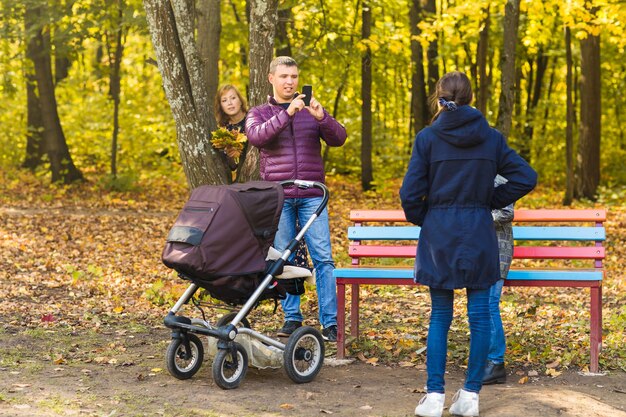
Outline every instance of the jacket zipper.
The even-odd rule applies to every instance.
[[[297,150],[295,134],[294,127],[295,117],[297,117],[297,112],[290,124],[290,128],[292,140],[293,153],[295,170],[295,178],[293,179],[299,179],[298,176],[298,169]],[[299,197],[298,187],[295,187],[295,198]]]

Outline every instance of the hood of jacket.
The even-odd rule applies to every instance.
[[[458,106],[456,111],[443,111],[431,126],[431,128],[436,135],[451,145],[460,148],[466,148],[475,146],[484,142],[489,132],[489,127],[488,123],[480,111],[468,105]]]

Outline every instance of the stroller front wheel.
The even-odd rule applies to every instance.
[[[212,365],[212,372],[215,383],[222,389],[233,389],[238,387],[246,375],[248,367],[248,356],[246,351],[242,345],[236,342],[232,342],[232,348],[218,349]],[[236,352],[236,358],[232,355]]]
[[[187,333],[184,337],[188,338],[189,346],[189,352],[182,338],[176,338],[172,340],[166,351],[166,360],[167,368],[171,375],[178,379],[183,380],[191,378],[201,367],[204,355],[204,349],[201,340],[195,334]]]
[[[284,368],[289,378],[296,383],[307,383],[313,380],[319,372],[323,364],[325,349],[323,338],[319,331],[309,326],[299,328],[291,334],[286,344],[284,352]]]

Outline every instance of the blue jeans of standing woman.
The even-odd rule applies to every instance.
[[[305,233],[304,239],[316,272],[316,286],[318,298],[320,324],[325,328],[337,324],[337,310],[336,283],[333,276],[334,264],[332,257],[328,213],[325,208],[320,215]],[[296,218],[302,228],[322,202],[322,197],[312,197],[310,198],[295,198],[285,199],[276,236],[274,242],[274,247],[282,253],[289,243],[296,235]],[[285,314],[285,321],[293,321],[302,322],[303,318],[300,308],[300,296],[287,294],[287,298],[281,301],[282,307]]]
[[[427,342],[427,392],[445,393],[444,375],[446,366],[448,333],[453,317],[453,311],[454,291],[430,288],[431,302],[432,307]],[[481,389],[485,363],[489,349],[490,342],[491,322],[489,307],[489,289],[479,290],[466,289],[468,300],[467,307],[470,330],[470,347],[466,380],[464,386],[464,390],[478,393]]]
[[[503,364],[506,347],[506,340],[500,313],[500,301],[504,280],[500,279],[494,284],[492,286],[489,291],[489,307],[491,315],[491,328],[490,347],[487,359],[495,364]]]

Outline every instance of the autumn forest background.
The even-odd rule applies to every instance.
[[[348,263],[345,233],[349,208],[398,208],[398,188],[408,163],[414,134],[430,122],[428,98],[438,77],[451,70],[465,71],[474,83],[475,104],[539,173],[539,187],[519,203],[519,208],[607,207],[609,211],[605,288],[603,369],[626,369],[626,292],[623,273],[626,237],[626,125],[626,58],[626,3],[616,0],[570,0],[566,1],[344,0],[170,0],[0,0],[0,295],[4,300],[0,319],[10,326],[72,326],[117,324],[129,318],[138,323],[157,323],[185,285],[159,262],[163,240],[190,188],[201,183],[223,184],[233,180],[225,162],[207,141],[216,126],[212,99],[219,84],[231,83],[243,90],[252,105],[263,103],[270,89],[266,79],[268,62],[276,55],[292,55],[299,63],[301,84],[312,84],[316,99],[348,129],[346,146],[323,150],[331,193],[331,223],[337,264]],[[509,359],[518,366],[585,367],[588,354],[587,296],[569,289],[516,289],[505,294],[502,308],[509,331]],[[364,325],[378,329],[351,345],[351,353],[416,366],[424,361],[417,352],[425,340],[425,319],[428,314],[425,289],[371,288]],[[452,360],[462,363],[466,353],[465,333],[458,332],[459,343],[452,346]],[[257,158],[251,149],[242,181],[258,176]],[[307,316],[315,317],[315,291],[309,291],[304,306]],[[255,318],[269,328],[276,327],[277,317],[261,313]]]

